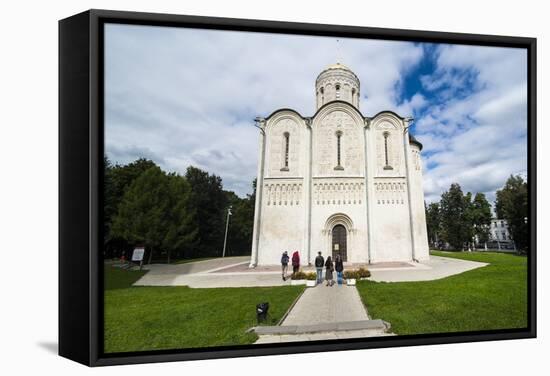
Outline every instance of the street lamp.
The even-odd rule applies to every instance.
[[[228,230],[229,223],[229,219],[232,214],[231,210],[233,206],[229,206],[227,210],[226,226],[225,231],[224,242],[222,254],[222,258],[225,257],[226,246]]]

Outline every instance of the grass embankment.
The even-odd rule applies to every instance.
[[[105,266],[105,353],[169,349],[177,349],[246,344],[253,343],[257,338],[256,334],[245,331],[256,324],[255,305],[265,301],[270,303],[268,324],[274,325],[281,319],[292,303],[303,290],[302,286],[192,289],[184,286],[164,287],[131,287],[133,283],[146,272],[127,271]]]
[[[527,257],[510,254],[483,252],[446,252],[432,251],[432,255],[489,263],[487,266],[442,279],[432,281],[384,283],[369,281],[359,281],[357,287],[371,317],[382,319],[391,323],[393,332],[400,335],[522,328],[527,327]]]

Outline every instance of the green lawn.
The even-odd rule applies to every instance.
[[[490,263],[490,265],[435,281],[382,283],[370,281],[359,281],[357,287],[364,303],[367,307],[371,318],[379,318],[391,323],[393,332],[400,335],[519,328],[525,328],[527,324],[527,257],[510,254],[484,252],[460,253],[432,251],[433,255]]]
[[[108,265],[104,265],[104,289],[107,290],[122,289],[130,287],[130,286],[144,275],[147,271],[144,270],[140,271],[130,271],[122,269]]]
[[[303,286],[194,289],[186,287],[131,287],[129,281],[140,278],[134,273],[106,266],[106,280],[117,281],[105,284],[113,288],[105,290],[105,353],[151,350],[247,344],[253,343],[257,338],[256,334],[245,331],[256,324],[255,305],[264,301],[270,302],[270,319],[267,324],[274,325],[280,320],[292,303],[303,290]]]

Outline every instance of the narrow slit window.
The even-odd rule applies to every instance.
[[[388,151],[388,144],[389,132],[384,132],[383,137],[384,135],[384,149],[385,163],[384,170],[390,170],[394,169],[390,166],[389,162]]]
[[[336,134],[337,140],[337,165],[335,168],[335,170],[342,170],[344,169],[341,164],[341,143],[342,133],[341,131],[337,131]]]
[[[288,171],[289,169],[289,140],[290,136],[289,132],[285,132],[284,135],[284,164],[282,169],[280,170],[284,171]]]

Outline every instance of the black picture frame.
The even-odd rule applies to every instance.
[[[59,355],[89,366],[251,356],[421,345],[528,338],[536,338],[536,84],[536,39],[532,38],[393,29],[222,18],[101,10],[90,10],[59,21]],[[524,329],[419,335],[328,341],[223,347],[115,354],[103,354],[103,277],[101,240],[102,236],[103,105],[103,26],[105,22],[146,25],[190,27],[194,28],[378,39],[525,48],[528,56],[528,159],[530,227],[530,254],[528,260],[528,327]]]

